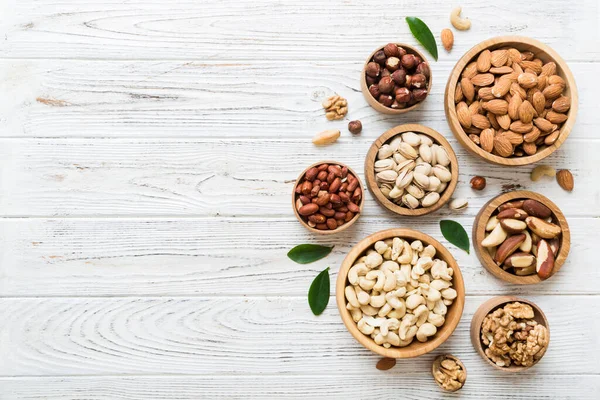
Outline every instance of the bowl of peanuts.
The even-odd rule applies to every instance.
[[[534,39],[515,36],[506,36],[489,39],[473,47],[458,61],[451,73],[445,91],[445,112],[451,130],[460,143],[472,153],[491,163],[509,166],[526,165],[540,161],[558,149],[567,138],[574,125],[578,108],[578,94],[574,78],[566,63],[553,49]]]
[[[411,229],[396,228],[378,232],[365,238],[352,248],[341,265],[336,284],[336,302],[344,324],[353,337],[366,348],[385,357],[394,358],[408,358],[420,356],[434,350],[448,339],[458,325],[463,312],[465,297],[464,281],[459,266],[448,250],[432,237]]]

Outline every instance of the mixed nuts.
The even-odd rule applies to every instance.
[[[425,134],[412,132],[405,132],[395,136],[379,148],[374,166],[376,182],[379,188],[386,198],[403,207],[414,209],[421,207],[430,207],[436,204],[452,178],[450,157],[443,146],[433,142],[431,138]]]
[[[334,230],[352,220],[360,211],[360,205],[362,201],[362,191],[359,180],[355,175],[350,172],[346,166],[324,163],[308,169],[298,182],[295,189],[295,206],[299,215],[308,226],[321,230]]]
[[[531,275],[536,273],[542,279],[548,279],[552,274],[555,260],[560,250],[561,242],[560,237],[562,230],[550,208],[535,199],[521,199],[504,203],[498,207],[494,215],[490,217],[485,226],[486,235],[481,244],[490,254],[496,264],[505,270],[519,276]]]
[[[449,267],[445,261],[435,258],[436,250],[432,245],[425,246],[420,240],[410,241],[397,237],[378,242],[362,256],[358,258],[348,272],[345,290],[346,306],[350,313],[360,332],[372,338],[377,344],[387,348],[408,346],[415,338],[422,343],[436,334],[438,328],[444,324],[447,310],[457,296],[456,290],[452,288],[453,269]]]
[[[402,109],[413,105],[424,100],[428,93],[428,86],[431,72],[428,64],[417,55],[409,53],[404,48],[393,43],[389,43],[382,49],[376,52],[365,68],[365,77],[368,90],[372,97],[385,107],[396,109]]]
[[[553,62],[544,62],[531,51],[522,52],[510,46],[491,51],[487,49],[479,53],[476,59],[466,66],[456,87],[454,97],[458,121],[471,140],[485,151],[501,157],[518,157],[535,154],[546,147],[555,143],[559,136],[561,126],[568,118],[567,113],[570,109],[571,99],[563,94],[566,84],[562,77],[557,74],[557,65]]]

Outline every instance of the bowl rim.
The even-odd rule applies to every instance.
[[[463,388],[466,383],[466,379],[462,386],[455,390],[449,390],[444,388],[435,378],[435,369],[436,363],[440,362],[444,359],[451,359],[455,361],[463,370],[467,377],[467,370],[463,362],[457,357],[450,353],[444,353],[437,356],[432,363],[431,368],[431,373],[436,384],[444,391],[449,393],[453,393],[458,391]]]
[[[455,153],[452,147],[445,137],[431,128],[418,124],[403,124],[391,128],[378,137],[372,144],[369,149],[365,158],[364,171],[367,187],[378,203],[388,210],[400,215],[407,216],[420,216],[429,214],[438,210],[449,201],[455,190],[458,182],[459,164]],[[379,148],[393,137],[408,131],[425,134],[438,144],[443,146],[447,153],[450,159],[450,165],[451,179],[448,185],[440,197],[437,203],[430,207],[422,207],[414,209],[399,206],[391,201],[383,195],[376,182],[374,166]]]
[[[531,301],[520,297],[505,295],[501,295],[489,299],[481,304],[477,309],[472,318],[470,326],[470,336],[472,345],[478,354],[490,365],[496,369],[506,372],[520,372],[528,369],[538,364],[545,354],[549,346],[550,338],[550,328],[548,320],[544,312],[538,305]],[[541,319],[543,325],[547,328],[548,334],[548,345],[540,358],[535,361],[532,365],[527,367],[511,365],[510,367],[501,367],[497,365],[490,359],[485,354],[480,336],[481,328],[484,318],[492,311],[505,304],[513,302],[520,302],[530,305],[534,310],[534,318],[539,324]]]
[[[524,276],[518,276],[508,272],[496,265],[491,256],[480,244],[484,237],[485,233],[485,226],[497,207],[509,201],[521,199],[531,199],[539,201],[551,209],[557,223],[562,229],[559,254],[555,258],[555,264],[550,276],[547,280],[556,274],[564,264],[568,255],[570,248],[570,232],[568,223],[564,215],[557,205],[546,197],[538,193],[530,191],[513,191],[496,196],[487,202],[479,211],[475,219],[472,230],[472,243],[479,260],[484,267],[496,277],[507,282],[515,284],[535,284],[544,281],[536,274]]]
[[[371,94],[368,89],[368,86],[366,82],[366,67],[373,57],[375,53],[383,49],[388,43],[393,43],[406,49],[408,54],[414,54],[418,56],[430,66],[430,72],[431,70],[431,65],[423,53],[413,46],[405,43],[395,42],[389,42],[376,48],[369,56],[366,60],[361,71],[361,76],[360,80],[361,90],[365,98],[370,106],[377,111],[385,114],[394,115],[399,115],[415,109],[421,105],[427,98],[431,92],[431,89],[433,81],[433,76],[432,71],[428,80],[427,91],[427,97],[422,101],[418,102],[411,106],[403,109],[393,109],[380,104]]]
[[[350,167],[346,164],[332,160],[323,160],[310,165],[302,171],[296,180],[292,189],[292,206],[295,216],[302,225],[311,232],[323,235],[329,235],[338,233],[348,228],[355,223],[358,218],[362,215],[365,201],[364,194],[365,196],[365,190],[362,182],[358,174]],[[339,227],[333,230],[320,230],[309,226],[300,216],[296,207],[296,201],[299,195],[295,193],[295,191],[300,181],[309,169],[325,163],[339,165],[343,167],[347,167],[349,172],[353,174],[358,180],[362,193],[361,203],[359,204],[360,212],[353,217],[350,221]]]
[[[452,334],[458,325],[464,309],[465,297],[464,279],[457,262],[446,247],[430,236],[416,230],[405,228],[393,228],[374,233],[366,237],[352,247],[340,266],[336,283],[336,301],[341,318],[348,331],[361,345],[370,350],[385,357],[394,358],[413,358],[431,352],[447,340]],[[384,240],[393,237],[399,237],[412,240],[420,240],[425,244],[432,244],[436,249],[436,256],[444,261],[454,270],[453,279],[453,287],[458,294],[454,302],[448,309],[445,323],[437,332],[433,339],[423,343],[416,341],[405,347],[394,347],[386,348],[375,343],[373,339],[359,331],[357,325],[352,318],[350,312],[346,309],[345,292],[348,271],[358,257],[371,247],[377,240]]]
[[[535,163],[547,157],[559,148],[566,140],[574,126],[578,109],[578,92],[574,77],[566,62],[561,58],[559,54],[546,44],[532,38],[520,36],[498,36],[481,42],[472,47],[461,57],[452,70],[447,81],[444,97],[444,106],[447,121],[456,139],[469,151],[487,161],[495,164],[507,166],[520,166]],[[485,151],[472,142],[458,121],[454,100],[454,92],[460,76],[468,63],[483,50],[509,45],[537,47],[538,52],[544,53],[555,62],[558,68],[564,76],[571,100],[571,106],[568,112],[568,117],[561,127],[559,136],[556,142],[536,154],[520,157],[504,158]]]

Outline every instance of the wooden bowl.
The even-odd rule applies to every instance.
[[[427,96],[424,100],[404,109],[394,109],[385,106],[378,102],[371,94],[368,89],[368,86],[366,80],[366,66],[372,59],[375,53],[383,49],[385,45],[379,47],[370,54],[365,63],[361,72],[360,85],[361,83],[361,90],[368,104],[377,111],[386,114],[395,115],[399,115],[415,109],[428,98],[431,91],[432,83],[432,74],[431,72],[428,81]],[[415,47],[402,43],[395,43],[399,46],[403,48],[407,51],[407,54],[413,54],[418,56],[425,62],[429,63],[422,53],[418,51]]]
[[[517,284],[532,284],[541,282],[543,280],[536,274],[525,276],[518,276],[504,270],[496,264],[489,252],[480,244],[485,236],[485,227],[489,219],[494,213],[498,206],[512,200],[527,199],[533,199],[538,201],[552,210],[553,218],[562,230],[560,241],[560,249],[558,254],[555,258],[555,264],[551,276],[559,270],[566,260],[570,247],[570,232],[569,227],[564,215],[556,205],[546,197],[534,192],[526,191],[514,191],[497,196],[486,203],[481,209],[477,215],[473,225],[472,236],[473,246],[480,261],[486,269],[498,278],[510,283]]]
[[[442,354],[437,357],[432,364],[431,372],[435,382],[442,390],[450,393],[455,392],[461,389],[466,384],[466,377],[464,382],[462,387],[455,390],[448,390],[443,387],[435,378],[435,371],[441,362],[446,359],[450,359],[454,361],[461,367],[465,374],[465,378],[467,375],[467,371],[466,368],[460,359],[451,354]]]
[[[452,71],[448,80],[445,92],[445,111],[448,122],[454,135],[467,150],[488,162],[500,165],[511,166],[517,166],[535,163],[545,158],[558,149],[567,138],[574,125],[578,108],[578,93],[574,78],[565,61],[550,47],[534,39],[516,36],[503,36],[486,40],[471,48],[457,63]],[[571,97],[571,106],[568,113],[568,118],[560,129],[560,134],[556,142],[533,155],[527,156],[508,158],[501,157],[487,152],[474,143],[467,135],[458,121],[454,100],[454,92],[464,68],[477,57],[480,52],[486,49],[493,50],[502,47],[513,47],[521,51],[531,51],[544,62],[554,61],[557,66],[557,74],[565,80],[566,86],[563,95]]]
[[[296,217],[305,228],[314,233],[325,235],[337,233],[346,229],[356,222],[356,221],[362,214],[365,200],[364,197],[365,190],[362,182],[354,170],[345,164],[336,161],[328,160],[320,161],[309,166],[299,175],[293,187],[292,194],[292,207]],[[296,207],[296,200],[299,196],[295,192],[297,186],[300,181],[305,175],[310,168],[323,164],[323,163],[339,165],[343,167],[347,167],[349,172],[353,174],[358,179],[359,185],[363,194],[360,204],[359,203],[360,211],[350,221],[333,230],[320,230],[309,226],[307,222],[300,216]]]
[[[455,154],[450,144],[441,134],[430,128],[417,124],[407,124],[397,126],[388,130],[373,142],[367,154],[365,161],[365,177],[369,191],[373,194],[378,203],[387,209],[397,214],[405,216],[419,216],[428,214],[437,210],[449,201],[455,189],[458,182],[458,162]],[[451,161],[450,167],[452,176],[451,180],[436,204],[430,207],[422,207],[414,209],[399,206],[387,198],[381,191],[376,182],[374,166],[379,148],[387,142],[397,135],[409,131],[425,134],[438,144],[444,147]]]
[[[500,367],[490,360],[485,353],[483,344],[480,337],[481,329],[484,318],[491,312],[507,303],[518,302],[530,305],[534,311],[534,320],[548,329],[548,342],[550,339],[550,332],[548,320],[542,310],[534,303],[528,300],[512,296],[498,296],[488,300],[481,305],[474,314],[471,322],[470,331],[471,341],[475,349],[484,360],[495,368],[502,371],[509,372],[520,372],[528,369],[537,364],[543,356],[536,360],[533,365],[528,367],[512,365],[508,367]]]
[[[356,340],[368,349],[385,357],[394,358],[411,358],[425,354],[435,349],[447,340],[457,327],[463,312],[465,297],[465,291],[463,278],[457,263],[448,250],[436,240],[425,234],[411,229],[395,228],[377,232],[363,239],[352,248],[342,263],[338,275],[336,286],[336,300],[339,311],[345,326]],[[386,348],[375,343],[373,339],[360,332],[350,313],[346,308],[346,302],[344,290],[347,284],[347,273],[354,263],[365,251],[373,246],[375,242],[395,237],[411,240],[421,240],[425,246],[431,244],[436,248],[436,257],[444,261],[454,270],[453,279],[453,287],[457,292],[457,296],[452,305],[448,307],[448,311],[444,325],[438,329],[437,333],[424,343],[413,341],[410,345],[400,348],[396,347]]]

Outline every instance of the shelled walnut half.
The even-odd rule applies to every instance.
[[[465,383],[467,375],[464,365],[457,357],[449,354],[438,356],[435,360],[432,367],[432,373],[435,380],[438,384],[441,387],[445,390],[452,392],[459,390]]]

